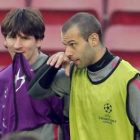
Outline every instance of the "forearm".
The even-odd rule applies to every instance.
[[[55,72],[48,72],[47,70],[43,77],[42,75],[43,75],[44,70],[39,70],[39,72],[37,72],[35,76],[32,80],[29,86],[28,94],[32,97],[38,99],[40,99],[48,97],[53,95],[56,94],[61,97],[66,94],[69,94],[70,92],[70,77],[66,76],[65,73],[65,69],[60,69],[58,72],[58,68]]]
[[[32,98],[40,99],[42,98],[51,96],[55,94],[52,90],[51,87],[52,82],[58,70],[58,69],[55,68],[51,66],[49,66],[45,64],[45,65],[40,68],[35,75],[31,81],[28,88],[28,92],[29,96],[34,97]]]

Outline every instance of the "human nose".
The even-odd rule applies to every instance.
[[[14,45],[15,50],[16,49],[20,49],[22,47],[21,43],[20,38],[16,38]]]
[[[65,55],[68,57],[73,55],[72,49],[71,49],[68,45],[65,50]]]

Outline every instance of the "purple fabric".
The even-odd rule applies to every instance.
[[[33,77],[34,73],[31,69],[27,61],[24,57],[24,56],[20,54],[16,54],[13,63],[6,68],[2,71],[0,73],[0,128],[2,132],[2,136],[12,131],[30,130],[40,126],[46,123],[57,123],[57,119],[62,122],[58,122],[61,124],[63,122],[63,103],[62,100],[55,96],[53,96],[49,98],[41,100],[36,100],[32,98],[27,95],[27,88],[31,78]],[[65,140],[69,140],[69,137]],[[52,118],[54,117],[55,119]]]

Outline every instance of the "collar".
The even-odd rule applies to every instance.
[[[106,49],[106,51],[102,58],[100,60],[93,64],[89,66],[88,65],[88,70],[92,72],[94,72],[102,69],[106,66],[112,61],[115,56],[110,52]]]

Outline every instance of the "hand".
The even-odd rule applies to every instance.
[[[47,64],[48,65],[54,66],[55,68],[59,68],[61,65],[64,69],[65,67],[65,73],[68,77],[70,74],[70,61],[68,57],[66,56],[64,52],[59,52],[54,54],[48,59]]]

